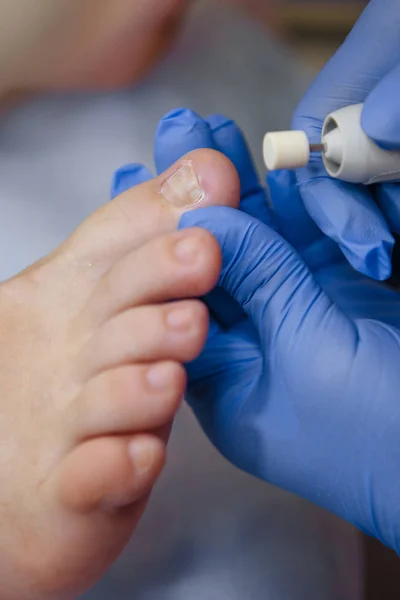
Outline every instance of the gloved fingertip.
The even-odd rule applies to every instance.
[[[189,132],[195,128],[200,128],[204,129],[209,127],[208,126],[203,118],[195,112],[186,108],[178,108],[166,114],[159,122],[156,132],[156,145],[161,137],[166,134],[170,136],[174,129],[179,128],[179,135],[184,136],[185,132]]]
[[[379,258],[375,261],[376,267],[376,271],[372,270],[374,278],[379,281],[383,281],[387,280],[391,277],[392,271],[392,260],[393,250],[395,242],[393,237],[390,236],[391,240],[383,241],[381,246],[379,249]]]
[[[114,173],[111,185],[111,197],[112,199],[135,186],[150,180],[154,177],[152,174],[144,165],[137,163],[131,163],[133,164],[128,164],[121,167]]]
[[[164,123],[170,121],[175,121],[179,120],[183,121],[202,120],[200,116],[195,112],[185,107],[178,107],[168,112],[161,118],[160,123]]]
[[[214,133],[224,128],[234,126],[232,127],[236,127],[236,126],[233,120],[221,114],[213,114],[207,116],[205,120],[207,121],[211,129]]]
[[[343,253],[349,261],[352,266],[359,272],[377,281],[386,281],[391,277],[392,269],[392,256],[394,244],[394,239],[390,236],[392,238],[383,241],[377,246],[370,248],[367,252],[363,252],[361,256],[355,253],[354,250],[341,246]]]
[[[183,156],[192,151],[203,148],[215,149],[213,137],[208,124],[203,118],[193,111],[185,108],[182,108],[172,111],[163,117],[159,123],[155,136],[154,155],[157,173],[163,172]]]

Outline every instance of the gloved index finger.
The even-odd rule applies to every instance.
[[[242,196],[247,196],[260,188],[260,183],[256,169],[249,149],[243,134],[237,124],[231,119],[219,114],[215,114],[207,116],[206,120],[210,127],[214,140],[216,149],[226,155],[233,163],[238,173],[240,179]]]
[[[267,190],[261,183],[249,148],[242,132],[238,125],[233,120],[221,115],[216,114],[207,117],[207,121],[211,129],[216,149],[226,155],[233,163],[239,175],[241,186],[241,197],[240,210],[258,219],[271,227],[278,228],[278,224],[271,209],[268,205]]]
[[[160,120],[155,137],[154,154],[157,173],[161,173],[171,166],[175,162],[191,151],[203,148],[215,149],[213,137],[208,124],[202,117],[193,111],[185,108],[180,108],[169,112]]]

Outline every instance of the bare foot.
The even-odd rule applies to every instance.
[[[1,408],[0,431],[0,577],[3,600],[73,599],[98,579],[123,549],[143,512],[150,491],[163,466],[169,428],[185,388],[185,372],[181,364],[198,356],[207,336],[208,312],[197,298],[213,289],[220,270],[220,251],[212,235],[200,229],[175,232],[181,213],[188,209],[213,204],[238,205],[239,182],[232,164],[217,152],[202,150],[189,155],[163,175],[127,192],[92,215],[58,250],[0,287],[0,356]]]

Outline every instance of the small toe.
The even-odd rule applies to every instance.
[[[141,499],[149,493],[164,465],[166,451],[164,442],[157,436],[150,434],[140,434],[133,436],[107,437],[94,439],[79,445],[65,458],[54,477],[54,483],[60,503],[67,509],[81,513],[97,511],[112,513],[131,505]]]

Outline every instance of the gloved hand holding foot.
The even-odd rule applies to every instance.
[[[327,242],[325,265],[320,253],[324,250],[324,239],[316,243],[316,254],[304,242],[302,252],[311,254],[309,267],[289,243],[272,229],[248,215],[226,208],[213,208],[185,214],[180,227],[204,226],[216,237],[223,251],[223,267],[220,284],[239,304],[248,316],[248,321],[240,321],[226,329],[215,322],[204,353],[189,368],[189,398],[196,415],[210,438],[225,456],[239,467],[278,486],[300,495],[334,512],[399,551],[400,547],[399,483],[397,473],[400,456],[399,432],[400,422],[398,391],[400,384],[400,295],[354,272]],[[296,187],[291,186],[290,203],[300,203]],[[282,193],[285,197],[289,192],[285,186]]]
[[[259,183],[246,146],[237,126],[228,119],[214,116],[204,120],[189,111],[180,111],[162,121],[156,139],[156,157],[160,171],[180,155],[197,147],[211,147],[227,154],[240,174],[242,191],[241,213],[229,208],[208,208],[184,214],[180,227],[200,226],[208,229],[218,240],[224,256],[218,298],[211,296],[213,317],[207,347],[199,359],[188,365],[189,383],[188,399],[208,436],[227,458],[241,468],[276,485],[298,494],[338,514],[397,550],[400,546],[399,487],[397,473],[400,451],[399,436],[400,414],[397,397],[400,381],[398,365],[400,360],[400,295],[352,270],[335,243],[323,235],[304,209],[293,173],[282,172],[270,177],[269,184],[276,214],[268,211],[266,195]]]

